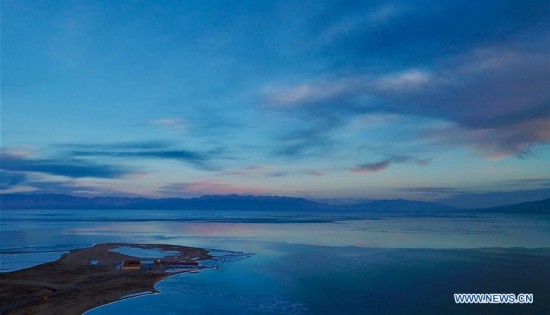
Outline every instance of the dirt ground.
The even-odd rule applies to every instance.
[[[108,251],[121,246],[148,249],[160,249],[164,251],[177,251],[179,255],[169,256],[161,259],[168,261],[188,260],[194,257],[198,257],[202,260],[211,258],[205,249],[163,244],[133,244],[112,243],[108,244],[99,244],[89,248],[74,250],[55,261],[22,270],[0,274],[0,314],[80,314],[95,307],[118,300],[122,297],[131,294],[149,291],[155,292],[154,285],[161,280],[171,275],[161,270],[148,271],[136,270],[117,270],[117,266],[125,259],[139,259],[141,258]],[[90,260],[98,260],[100,264],[92,265]]]

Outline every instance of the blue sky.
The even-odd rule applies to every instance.
[[[192,196],[207,194],[267,194],[297,196],[326,200],[393,199],[437,200],[460,206],[485,206],[550,197],[550,3],[546,1],[345,1],[3,1],[1,9],[2,43],[1,192],[52,192],[91,196],[95,195]]]

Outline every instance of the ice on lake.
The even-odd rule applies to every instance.
[[[180,255],[180,251],[169,251],[163,250],[156,248],[149,249],[130,247],[121,246],[114,249],[108,250],[111,251],[130,256],[144,258],[164,258],[170,256],[176,256]]]

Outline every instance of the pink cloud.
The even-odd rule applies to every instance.
[[[185,125],[184,121],[180,118],[175,117],[167,117],[169,118],[165,118],[152,121],[148,123],[153,126],[156,126],[169,128],[173,130],[184,130],[186,126]]]

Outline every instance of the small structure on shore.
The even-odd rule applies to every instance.
[[[141,269],[141,265],[140,260],[123,260],[121,267],[122,270],[139,270]]]
[[[157,259],[159,260],[123,260],[120,266],[120,270],[132,270],[151,271],[155,270],[176,269],[196,269],[200,268],[199,262],[190,260],[185,261],[163,260]]]

